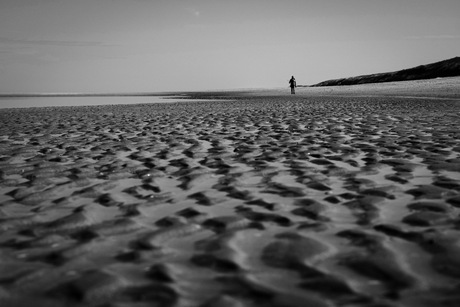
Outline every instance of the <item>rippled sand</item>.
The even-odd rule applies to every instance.
[[[308,90],[299,90],[300,96],[242,96],[222,101],[142,105],[75,107],[0,110],[0,306],[431,306],[460,306],[460,128],[460,105],[459,101],[386,97],[308,97]]]

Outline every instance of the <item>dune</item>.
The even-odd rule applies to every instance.
[[[430,79],[460,76],[460,57],[454,57],[454,58],[441,61],[438,62],[392,72],[380,73],[344,78],[329,80],[312,85],[312,87],[331,86],[353,85],[358,84],[391,82],[417,80]]]

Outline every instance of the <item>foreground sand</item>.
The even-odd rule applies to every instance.
[[[431,306],[460,306],[460,129],[460,105],[458,101],[415,98],[375,97],[309,97],[305,88],[296,96],[244,96],[224,101],[121,106],[75,107],[0,110],[0,306]]]

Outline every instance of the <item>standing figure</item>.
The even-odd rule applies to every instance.
[[[295,94],[296,81],[293,75],[289,81],[290,86],[291,90],[291,94]]]

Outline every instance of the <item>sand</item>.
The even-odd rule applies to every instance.
[[[193,96],[204,98],[215,97],[215,101],[160,104],[0,109],[0,306],[388,306],[460,306],[460,128],[460,96],[445,97],[445,92],[425,87],[424,92],[404,84],[404,90],[385,91],[374,86],[333,96],[307,88],[298,88],[296,96],[276,90],[263,92],[203,93]],[[444,85],[457,92],[457,85]]]

